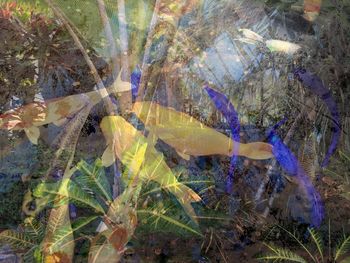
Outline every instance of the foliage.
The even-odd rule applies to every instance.
[[[310,248],[303,244],[303,242],[295,235],[283,227],[279,226],[285,232],[301,246],[303,250],[308,256],[307,258],[298,254],[298,252],[292,252],[291,250],[274,246],[274,245],[265,244],[271,252],[270,254],[259,256],[257,259],[264,261],[273,262],[291,261],[294,262],[310,262],[310,260],[317,263],[320,262],[347,262],[348,258],[344,258],[344,256],[350,253],[350,236],[345,237],[341,239],[331,253],[327,253],[324,247],[322,238],[319,232],[312,228],[308,228],[308,233],[310,236],[312,242],[316,247],[317,254]],[[331,240],[328,240],[329,245]],[[339,261],[342,259],[343,258],[343,261]]]

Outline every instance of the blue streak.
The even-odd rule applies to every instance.
[[[240,124],[239,120],[238,115],[234,107],[227,97],[221,93],[213,89],[206,85],[204,88],[215,105],[217,109],[221,112],[227,121],[229,125],[231,132],[233,140],[239,142],[240,138],[239,131],[240,133]],[[232,144],[234,145],[233,155],[231,158],[226,190],[228,193],[232,193],[233,178],[234,170],[234,166],[237,160],[237,157],[238,147],[235,147],[236,144]]]

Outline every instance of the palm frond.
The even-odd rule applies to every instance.
[[[126,167],[126,168],[122,176],[129,186],[136,183],[136,179],[138,175],[145,158],[145,155],[148,143],[142,143],[142,141],[138,141],[140,142],[134,143],[134,145],[127,152],[123,153],[123,157],[122,162]]]
[[[45,225],[36,217],[27,217],[24,222],[25,226],[26,234],[33,240],[38,241],[42,240],[45,230]]]
[[[185,184],[191,184],[189,185],[195,184],[199,184],[208,183],[206,184],[212,183],[210,184],[214,185],[214,182],[211,180],[200,180],[196,181],[179,181],[174,183],[168,184],[164,186],[160,187],[155,187],[148,191],[142,194],[142,196],[147,196],[148,194],[160,191],[163,189],[167,189],[178,186]],[[209,185],[208,187],[210,187]]]
[[[159,211],[156,209],[146,209],[144,210],[137,210],[137,213],[150,216],[151,217],[146,217],[150,220],[153,220],[153,224],[154,224],[156,228],[160,221],[162,221],[168,224],[170,224],[178,228],[197,235],[202,237],[203,235],[199,232],[190,226],[189,225],[188,223],[184,223],[169,216],[165,215],[165,211]]]
[[[349,252],[350,250],[350,236],[348,236],[345,238],[337,245],[335,253],[335,260],[337,260],[342,256]]]
[[[312,239],[315,244],[320,255],[323,262],[323,250],[324,246],[322,238],[319,233],[312,228],[308,228],[308,230],[310,234]]]
[[[303,244],[301,240],[292,233],[286,229],[281,226],[278,226],[282,229],[292,237],[304,250],[310,257],[314,262],[317,262],[315,258],[312,254],[310,250]]]
[[[297,254],[293,252],[288,249],[281,248],[275,247],[271,245],[265,244],[272,252],[272,253],[256,258],[259,260],[266,261],[278,262],[287,261],[303,263],[307,263],[307,261],[303,258]]]
[[[64,241],[71,235],[75,232],[79,230],[90,223],[95,220],[98,216],[91,216],[89,217],[85,217],[78,219],[72,223],[71,227],[67,228],[63,228],[59,230],[52,241],[51,247],[53,251],[54,251],[65,246],[69,244],[69,242],[65,243]]]
[[[85,205],[97,211],[97,212],[104,213],[104,209],[94,197],[82,189],[73,181],[69,179],[64,179],[60,182],[54,183],[43,183],[39,184],[33,192],[33,195],[38,198],[41,198],[50,195],[54,194],[63,199],[68,198],[73,201],[76,201],[77,203]],[[67,191],[61,192],[59,191],[60,183],[67,183]]]
[[[97,159],[93,165],[90,165],[83,160],[81,160],[77,165],[77,169],[82,173],[75,177],[75,181],[79,184],[95,193],[99,193],[108,201],[112,201],[112,193],[110,184],[105,174],[101,159]]]
[[[29,238],[27,234],[20,231],[10,230],[6,230],[0,233],[0,243],[6,243],[13,247],[13,248],[18,249],[29,248],[35,245],[35,242]]]

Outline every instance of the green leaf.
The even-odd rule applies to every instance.
[[[345,238],[337,245],[335,255],[335,260],[337,260],[342,256],[350,251],[350,236],[349,236]]]
[[[58,196],[63,199],[64,198],[68,198],[72,200],[85,205],[92,208],[100,213],[104,213],[104,209],[94,198],[94,197],[89,194],[82,189],[75,183],[69,179],[64,179],[60,182],[54,183],[43,183],[39,184],[33,192],[34,197],[43,197],[47,195],[54,194]],[[67,183],[67,188],[68,192],[59,192],[60,183]]]
[[[73,179],[79,184],[97,194],[98,193],[104,197],[108,201],[112,201],[112,193],[110,184],[105,174],[104,168],[100,159],[97,159],[93,165],[90,165],[83,160],[77,164],[77,169],[82,173]]]
[[[137,213],[151,215],[151,217],[155,218],[155,223],[161,219],[166,221],[169,223],[188,231],[202,237],[203,235],[194,229],[187,225],[166,215],[153,209],[151,210],[137,210]]]
[[[258,260],[269,261],[278,262],[285,261],[289,261],[303,263],[307,263],[307,261],[303,258],[297,254],[289,250],[290,249],[278,248],[270,245],[264,244],[273,252],[271,253],[257,258]]]
[[[312,228],[308,228],[308,230],[310,234],[312,239],[315,244],[320,255],[323,262],[323,242],[322,238],[318,232],[317,232]]]
[[[62,228],[59,232],[55,237],[51,246],[54,251],[58,249],[63,246],[68,245],[62,242],[76,231],[82,228],[96,219],[99,216],[92,216],[90,217],[84,217],[77,220],[73,222],[70,228]]]
[[[17,249],[22,248],[20,249],[26,248],[30,248],[35,245],[36,245],[34,241],[29,238],[26,234],[18,231],[12,230],[6,230],[0,233],[0,242],[3,243],[7,243],[11,245],[12,247]]]
[[[45,231],[45,227],[44,224],[35,217],[29,217],[25,219],[24,224],[25,222],[25,227],[26,233],[32,240],[41,241],[43,237]]]

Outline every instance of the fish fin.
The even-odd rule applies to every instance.
[[[114,149],[113,145],[108,145],[108,146],[104,152],[101,158],[102,160],[102,165],[106,167],[111,166],[115,161],[115,156]]]
[[[38,144],[38,139],[40,135],[40,131],[38,127],[34,126],[30,126],[32,127],[26,128],[24,130],[27,136],[31,143],[36,144]]]
[[[62,126],[67,120],[67,118],[64,118],[54,121],[53,122],[54,125],[57,126]]]
[[[190,155],[188,155],[184,153],[177,151],[177,154],[182,158],[188,161],[190,160]]]
[[[254,142],[252,143],[244,144],[240,144],[238,155],[244,156],[251,159],[259,160],[263,160],[273,158],[272,148],[273,148],[271,144],[260,142]]]

